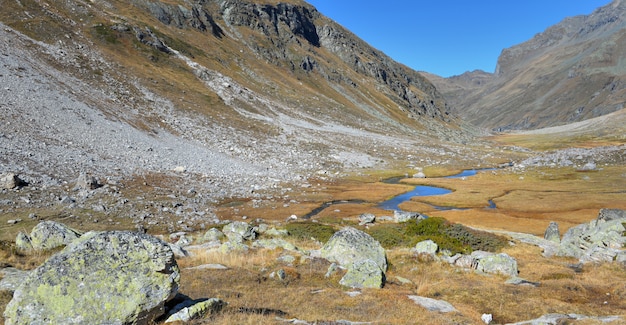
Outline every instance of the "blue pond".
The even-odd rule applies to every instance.
[[[389,200],[383,202],[378,206],[386,210],[401,210],[398,205],[409,200],[414,197],[433,196],[451,193],[453,191],[443,188],[428,186],[416,186],[412,191],[401,194]],[[476,175],[479,171],[494,170],[494,168],[488,168],[484,169],[478,169],[465,170],[458,174],[444,177],[445,178],[459,178],[472,176]],[[489,204],[489,208],[496,208],[494,203],[490,199]],[[455,208],[443,207],[435,207],[438,209],[446,210]],[[397,182],[401,178],[394,178],[393,181]]]
[[[446,194],[451,193],[451,190],[446,189],[437,187],[425,186],[416,186],[412,191],[401,194],[389,200],[382,202],[379,206],[386,210],[399,210],[398,205],[404,202],[409,200],[413,197],[442,195]]]

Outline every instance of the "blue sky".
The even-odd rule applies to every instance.
[[[459,0],[440,1],[400,0],[306,0],[324,14],[348,29],[377,49],[381,50],[394,59],[418,71],[425,71],[446,77],[477,69],[494,72],[498,57],[502,50],[530,39],[536,34],[557,23],[566,17],[591,14],[594,9],[612,2],[608,0],[524,0],[520,1],[498,0],[479,0],[475,1]]]

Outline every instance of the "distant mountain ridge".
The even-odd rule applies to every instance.
[[[617,0],[585,16],[570,17],[536,35],[530,40],[502,51],[494,74],[471,72],[445,79],[434,77],[430,78],[444,94],[452,110],[471,123],[497,131],[533,129],[575,122],[607,114],[624,108],[626,101],[626,4],[621,0]],[[467,80],[480,80],[480,84],[468,84]]]

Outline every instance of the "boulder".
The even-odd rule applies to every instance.
[[[4,313],[5,324],[36,324],[40,323],[57,324],[148,324],[164,313],[164,304],[176,295],[180,279],[179,270],[172,252],[166,243],[149,235],[124,231],[92,232],[88,233],[48,259],[44,264],[32,271],[15,292]]]
[[[357,261],[349,266],[347,272],[342,278],[339,283],[344,286],[352,288],[379,288],[383,287],[385,280],[385,275],[377,263],[370,259]]]
[[[20,231],[16,237],[16,247],[20,250],[27,251],[33,249],[33,248],[30,237],[25,233],[21,231]]]
[[[626,243],[626,215],[624,210],[608,209],[601,209],[596,220],[570,228],[564,235],[558,250],[557,255],[562,256],[568,256],[577,258],[582,262],[613,262],[623,249]]]
[[[187,300],[177,305],[170,311],[168,316],[164,323],[181,322],[188,322],[194,319],[202,318],[204,316],[219,312],[224,307],[228,304],[224,301],[217,298],[210,298],[212,299]]]
[[[498,274],[507,275],[515,278],[518,274],[517,262],[515,259],[504,253],[496,254],[479,251],[474,251],[471,255],[476,261],[474,264],[477,271],[492,274]]]
[[[64,225],[64,224],[53,221],[43,221],[36,225],[32,230],[30,236],[30,241],[34,250],[47,250],[68,245],[80,237],[81,233]]]
[[[550,223],[545,232],[544,233],[544,239],[557,243],[560,243],[560,233],[558,225],[558,223],[554,222],[550,222]]]
[[[203,241],[205,242],[209,242],[220,241],[225,238],[225,236],[223,232],[216,228],[212,228],[205,232],[205,233],[203,237]]]
[[[412,251],[417,254],[419,255],[423,254],[435,257],[438,250],[438,246],[434,241],[430,240],[426,240],[416,244]]]
[[[418,172],[414,174],[413,173],[413,178],[426,178],[426,176],[423,172],[419,171],[421,172]]]
[[[362,214],[358,217],[359,221],[359,225],[362,225],[374,223],[376,219],[376,216],[373,214],[369,213],[365,213],[363,214]]]
[[[385,251],[381,244],[372,237],[364,232],[351,227],[346,227],[335,233],[321,249],[321,256],[331,262],[335,262],[342,266],[347,267],[356,262],[368,260],[373,260],[384,273],[387,269],[387,263]]]
[[[76,182],[74,189],[77,190],[93,190],[98,188],[102,186],[101,185],[96,177],[86,173],[81,173],[77,179]]]
[[[252,226],[245,222],[239,221],[235,221],[228,224],[223,227],[222,231],[228,239],[229,241],[242,243],[245,240],[254,240],[256,237],[256,233]]]
[[[394,218],[396,222],[406,222],[411,220],[415,220],[417,221],[421,220],[426,219],[426,216],[419,214],[421,213],[404,211],[399,210],[395,210],[394,213]]]
[[[24,183],[23,182],[16,174],[12,173],[3,173],[1,174],[0,175],[0,189],[12,189],[17,187]]]

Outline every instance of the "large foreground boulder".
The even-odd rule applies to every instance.
[[[385,251],[381,244],[372,237],[366,233],[351,227],[345,227],[334,234],[322,248],[321,253],[322,257],[332,262],[335,262],[342,266],[347,267],[356,262],[361,261],[370,260],[374,261],[383,272],[387,270],[387,263]]]
[[[43,265],[32,271],[15,292],[4,313],[6,324],[147,324],[164,313],[164,304],[176,295],[180,279],[179,270],[171,250],[166,243],[154,237],[144,234],[121,231],[112,232],[89,232],[46,261]]]
[[[384,248],[371,236],[361,231],[351,227],[347,227],[335,233],[321,249],[321,254],[323,258],[336,263],[348,269],[348,271],[341,280],[339,284],[354,288],[381,288],[384,284],[387,267],[387,262]]]

